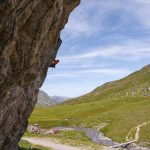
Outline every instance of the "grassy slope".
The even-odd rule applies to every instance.
[[[30,124],[39,123],[42,127],[47,128],[58,126],[82,126],[94,128],[98,128],[102,123],[108,124],[101,130],[108,136],[117,141],[124,141],[125,137],[128,133],[130,129],[142,123],[150,120],[150,91],[148,91],[148,87],[150,87],[150,65],[141,70],[123,79],[114,82],[108,83],[96,89],[92,92],[86,95],[76,99],[68,101],[62,105],[55,106],[50,108],[36,108],[32,115],[30,119]],[[148,139],[148,135],[150,135],[150,130],[145,130],[147,131],[142,130],[141,141],[150,142]]]
[[[149,123],[146,127],[142,128],[140,136],[140,143],[144,145],[142,146],[146,146],[150,147],[150,125]],[[146,139],[146,140],[145,141],[145,139]]]
[[[92,92],[78,98],[67,101],[64,103],[73,104],[89,102],[98,101],[109,99],[114,99],[114,100],[119,98],[126,97],[130,98],[133,97],[142,97],[149,93],[149,97],[150,95],[150,90],[148,93],[147,88],[150,87],[150,65],[145,66],[147,67],[142,68],[142,70],[137,71],[123,79],[111,82],[109,82],[97,88]]]

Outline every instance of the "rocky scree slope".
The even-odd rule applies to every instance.
[[[64,26],[67,22],[70,12],[79,4],[79,0],[1,0],[0,3],[0,150],[18,150],[18,143],[25,131],[27,127],[28,122],[28,118],[33,110],[37,100],[37,95],[40,88],[46,76],[48,67],[52,60],[56,55],[58,49],[61,43],[60,32]]]

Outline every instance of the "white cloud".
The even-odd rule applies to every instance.
[[[126,40],[124,43],[113,45],[106,47],[96,47],[89,49],[85,50],[88,51],[83,53],[67,56],[61,56],[60,58],[63,62],[64,64],[72,62],[72,63],[77,61],[82,62],[88,59],[101,58],[112,58],[114,59],[130,61],[135,60],[146,58],[150,58],[150,41],[148,40],[141,41],[137,40]],[[82,53],[82,50],[81,51]],[[77,51],[76,52],[77,54]]]
[[[124,74],[126,75],[132,72],[129,70],[124,69],[120,69],[104,68],[95,68],[93,69],[88,69],[80,70],[64,71],[59,73],[53,74],[49,74],[47,77],[47,79],[58,78],[62,78],[67,77],[65,78],[81,77],[81,75],[85,75],[94,74],[91,76],[108,75],[116,75],[114,74],[120,75],[124,75]]]
[[[130,22],[134,20],[137,21],[135,25],[136,26],[144,28],[150,28],[150,1],[148,0],[106,0],[108,1],[100,0],[91,0],[93,1],[86,0],[82,0],[80,5],[76,8],[74,12],[71,16],[67,25],[66,26],[65,33],[67,37],[70,36],[70,38],[77,38],[80,36],[90,36],[97,32],[104,30],[105,31],[114,30],[118,30],[116,29],[120,28],[120,24],[115,23],[117,24],[114,26],[110,26],[109,28],[104,24],[106,20],[105,19],[111,15],[111,14],[117,10],[121,10],[121,13],[124,17],[119,19],[120,23],[125,23],[128,21]]]
[[[65,73],[58,73],[52,74],[48,74],[47,79],[56,78],[68,78],[69,77],[70,78],[78,76],[77,75],[70,72],[69,74],[69,72],[67,73],[63,72]]]
[[[137,21],[144,27],[146,28],[150,28],[150,10],[149,12],[150,8],[150,1],[148,0],[133,0],[133,3],[131,0],[131,3],[128,8],[126,8],[129,13],[130,11],[130,14],[134,16]]]
[[[68,56],[60,57],[60,59],[64,59],[66,61],[71,61],[85,59],[93,58],[101,56],[102,57],[108,57],[114,55],[119,52],[120,48],[116,46],[113,46],[109,48],[103,48],[105,49],[99,48],[94,48],[90,50],[87,50],[87,52],[82,54],[72,56]]]
[[[80,74],[87,73],[91,73],[96,74],[94,73],[99,74],[106,74],[110,75],[111,73],[111,75],[118,74],[127,74],[131,73],[131,71],[123,69],[119,69],[105,68],[106,69],[103,68],[101,69],[92,69],[80,71],[77,73],[82,73]]]
[[[73,34],[73,36],[78,37],[78,35],[83,34],[89,35],[90,34],[95,31],[94,30],[94,29],[91,28],[90,24],[87,23],[89,22],[83,21],[79,22],[76,20],[74,19],[76,18],[72,18],[69,22],[67,28],[66,28],[68,33]]]

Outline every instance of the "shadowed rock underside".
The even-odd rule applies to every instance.
[[[61,44],[60,33],[64,26],[67,22],[70,12],[79,4],[79,0],[0,0],[0,150],[18,150],[18,143],[26,129],[28,123],[28,119],[32,112],[36,103],[37,99],[37,95],[40,88],[47,74],[48,67],[50,64],[53,58],[55,58],[58,49]]]

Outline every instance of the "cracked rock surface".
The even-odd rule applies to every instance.
[[[28,122],[28,119],[32,112],[36,103],[37,99],[37,95],[40,88],[47,74],[48,68],[53,58],[55,58],[58,49],[61,44],[60,33],[64,26],[67,22],[69,15],[74,8],[78,5],[80,0],[0,0],[0,150],[17,150],[19,141],[26,130]]]

